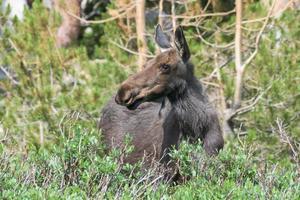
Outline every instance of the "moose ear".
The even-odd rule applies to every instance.
[[[183,30],[181,26],[178,26],[175,32],[175,45],[184,63],[185,63],[189,60],[190,56],[190,53],[189,48],[184,35]]]
[[[169,49],[170,47],[171,49],[171,45],[167,35],[164,33],[160,25],[158,24],[155,29],[155,41],[160,48],[161,52],[163,52]]]

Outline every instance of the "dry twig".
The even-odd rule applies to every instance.
[[[230,114],[230,118],[232,118],[236,116],[237,115],[243,114],[252,110],[259,101],[263,96],[264,95],[271,89],[272,85],[272,84],[270,85],[262,92],[254,99],[252,103],[248,105],[237,109]]]
[[[221,16],[225,16],[235,13],[235,9],[232,10],[227,12],[208,13],[192,16],[178,15],[174,17],[177,19],[193,19],[206,17]],[[170,17],[172,16],[169,15],[165,15]]]
[[[77,16],[70,12],[68,12],[66,13],[73,17],[79,20],[80,20],[80,22],[87,25],[92,24],[99,24],[106,23],[112,21],[113,21],[126,15],[127,13],[135,8],[135,4],[129,4],[129,6],[123,9],[124,11],[115,16],[105,19],[101,20],[87,20],[78,16]]]
[[[124,46],[121,45],[115,42],[110,40],[109,42],[122,49],[123,50],[128,52],[129,53],[139,56],[139,53],[135,51],[129,49]],[[155,56],[154,55],[142,54],[147,58],[154,58]]]
[[[0,66],[1,71],[4,73],[7,78],[11,80],[14,85],[18,85],[20,83],[18,81],[13,78],[13,77],[4,67]]]
[[[288,145],[291,151],[292,151],[292,155],[293,159],[296,163],[296,164],[300,165],[299,150],[300,150],[299,148],[300,146],[297,148],[296,144],[294,143],[287,133],[285,129],[286,128],[284,124],[283,125],[283,121],[277,118],[276,123],[277,127],[281,142],[282,142]]]

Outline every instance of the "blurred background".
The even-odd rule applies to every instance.
[[[73,138],[77,131],[99,134],[96,125],[100,115],[100,110],[115,92],[119,84],[129,75],[141,69],[143,64],[159,52],[153,41],[154,26],[159,23],[170,36],[178,24],[183,27],[191,52],[191,61],[195,66],[196,76],[202,81],[212,101],[218,109],[227,143],[226,149],[242,148],[246,152],[251,151],[252,158],[251,163],[265,166],[266,162],[296,165],[290,172],[296,173],[297,169],[299,179],[300,144],[300,0],[162,0],[158,1],[152,0],[114,0],[0,0],[0,147],[0,151],[27,156],[31,150],[60,148],[65,138]]]

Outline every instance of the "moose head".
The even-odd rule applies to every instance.
[[[160,48],[161,53],[146,63],[143,70],[131,76],[122,83],[115,98],[116,103],[125,106],[129,109],[134,110],[142,103],[148,101],[154,101],[160,98],[168,96],[175,92],[177,93],[185,89],[188,75],[190,70],[187,64],[190,57],[190,52],[181,25],[176,29],[174,37],[174,44],[172,45],[168,39],[167,35],[162,30],[161,26],[157,24],[155,31],[155,41]]]

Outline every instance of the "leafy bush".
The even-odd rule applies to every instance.
[[[116,197],[127,199],[137,198],[158,199],[164,198],[169,199],[218,199],[229,198],[233,199],[246,198],[253,198],[266,199],[270,198],[281,199],[298,199],[300,192],[299,173],[295,164],[287,163],[283,166],[266,162],[261,166],[255,163],[253,153],[247,147],[236,144],[230,146],[220,153],[219,157],[209,158],[205,156],[199,143],[193,145],[182,143],[179,150],[174,150],[171,154],[178,167],[182,179],[181,183],[175,185],[171,182],[166,182],[162,166],[155,165],[145,170],[141,170],[141,163],[135,165],[123,164],[121,158],[131,152],[132,148],[127,145],[124,149],[116,150],[106,155],[104,148],[99,131],[83,127],[77,123],[70,126],[70,132],[60,138],[60,142],[50,148],[30,148],[25,155],[8,153],[4,151],[1,152],[0,179],[1,188],[0,190],[1,198],[8,199],[18,199],[57,198],[61,199],[74,198],[106,198],[111,199]]]

